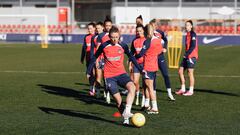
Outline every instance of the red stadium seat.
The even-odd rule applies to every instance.
[[[31,25],[27,25],[27,28],[30,29],[32,28]]]
[[[234,34],[235,30],[234,32],[234,27],[232,26],[229,27],[229,32],[230,34]]]
[[[19,33],[19,29],[18,28],[14,29],[13,33],[14,32],[15,33]]]
[[[49,34],[55,34],[54,30],[53,29],[49,29]]]
[[[18,27],[16,25],[12,25],[12,28],[15,29]]]
[[[215,34],[216,33],[216,29],[215,28],[217,27],[213,26],[209,26],[209,33],[211,34]]]
[[[209,30],[209,26],[203,26],[204,28],[203,33],[205,34],[209,34],[210,33]]]
[[[204,33],[205,27],[203,26],[199,26],[199,30],[198,33],[200,34]]]
[[[31,33],[34,33],[34,30],[32,29],[30,29],[29,32],[29,33],[33,34]]]
[[[240,26],[238,26],[237,29],[237,33],[240,34]]]
[[[61,25],[59,25],[58,24],[57,29],[60,29],[61,27]]]
[[[217,34],[220,34],[222,30],[222,27],[220,26],[216,26],[216,28],[215,29]]]

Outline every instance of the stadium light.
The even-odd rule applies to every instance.
[[[72,0],[72,5],[71,3],[72,8],[71,19],[71,25],[73,28],[73,24],[75,20],[75,0]]]
[[[22,0],[19,1],[20,7],[22,7]]]
[[[56,4],[57,8],[58,9],[60,5],[60,0],[56,0]]]
[[[236,21],[237,17],[237,13],[238,15],[237,10],[237,0],[234,0],[234,6],[235,14],[234,18],[235,16],[234,23],[234,32],[236,35],[237,31],[237,19]]]

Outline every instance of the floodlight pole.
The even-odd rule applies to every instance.
[[[178,11],[178,17],[180,21],[180,27],[182,23],[182,10],[181,12],[182,8],[182,0],[179,0]]]
[[[19,1],[20,10],[20,14],[22,14],[22,10],[23,2],[22,0]],[[22,26],[23,24],[22,18],[21,19],[20,25],[21,23],[20,28],[21,26],[21,34],[23,30]]]
[[[127,21],[128,20],[127,15],[128,2],[128,0],[125,0],[125,21]]]
[[[60,0],[56,0],[56,4],[57,10],[60,6]]]
[[[210,14],[209,12],[210,16],[210,20],[212,20],[212,0],[209,1],[210,9]]]
[[[71,3],[72,8],[71,19],[71,25],[73,28],[73,24],[75,19],[75,0],[72,0],[72,5]]]
[[[125,0],[125,6],[127,9],[128,5],[128,0]]]
[[[237,17],[237,13],[238,15],[237,10],[237,0],[234,0],[234,4],[235,12],[234,11],[235,15],[234,19],[235,17],[234,22],[234,33],[237,34],[237,19],[236,21]]]

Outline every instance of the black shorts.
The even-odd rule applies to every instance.
[[[107,90],[109,90],[109,92],[113,95],[119,92],[118,87],[119,86],[123,88],[125,88],[128,82],[132,82],[132,81],[128,75],[129,74],[125,73],[114,77],[109,78],[105,78],[105,81]]]
[[[184,58],[182,61],[181,65],[180,66],[185,68],[183,69],[188,69],[186,68],[190,69],[188,68],[194,69],[195,66],[197,61],[195,57],[191,58]]]
[[[140,73],[140,72],[137,67],[133,64],[133,73]],[[140,64],[138,65],[143,68],[143,63],[142,63]]]

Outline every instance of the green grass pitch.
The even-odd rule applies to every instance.
[[[200,58],[197,64],[195,74],[196,83],[194,96],[190,97],[175,96],[176,102],[168,102],[167,95],[161,75],[158,76],[157,85],[157,89],[158,103],[160,111],[159,115],[148,115],[142,112],[146,117],[146,124],[143,128],[125,127],[121,125],[121,119],[112,117],[112,115],[116,110],[114,102],[110,105],[106,104],[103,99],[98,100],[88,96],[88,85],[85,73],[85,65],[81,65],[79,61],[81,49],[81,45],[49,45],[49,49],[41,49],[40,45],[24,44],[14,44],[16,45],[0,44],[0,134],[5,135],[81,135],[89,134],[116,135],[130,134],[133,135],[198,135],[231,135],[240,134],[240,52],[240,46],[218,47],[220,46],[200,46],[199,51]],[[170,69],[172,87],[174,91],[180,86],[176,69]],[[132,112],[139,112],[140,107],[134,105]]]

